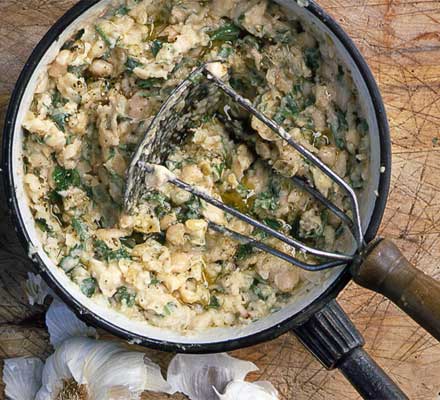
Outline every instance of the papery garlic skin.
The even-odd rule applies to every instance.
[[[159,366],[147,359],[143,353],[130,351],[122,349],[119,353],[113,355],[101,368],[94,371],[93,376],[88,385],[90,396],[89,400],[100,400],[110,398],[113,400],[124,400],[128,399],[132,400],[136,400],[140,399],[141,394],[146,390],[157,392],[171,393],[171,386],[163,379]],[[130,397],[122,397],[129,389]]]
[[[4,359],[3,376],[3,381],[5,385],[5,394],[9,400],[34,400],[37,392],[41,385],[43,367],[43,363],[39,358],[33,357],[19,357],[21,358]]]
[[[254,363],[233,358],[224,352],[220,354],[204,355],[188,355],[178,354],[172,360],[169,366],[167,376],[167,380],[175,392],[181,392],[188,396],[190,400],[217,400],[218,396],[213,388],[216,388],[218,392],[223,392],[229,383],[234,380],[243,380],[249,372],[259,370]]]
[[[40,275],[35,274],[31,272],[28,272],[28,278],[25,283],[25,291],[28,298],[28,301],[31,306],[36,304],[40,305],[44,304],[44,301],[48,295],[55,297],[53,292],[44,281]]]
[[[50,337],[50,342],[55,349],[59,347],[64,341],[70,338],[83,336],[90,337],[96,337],[97,335],[96,329],[88,326],[83,322],[77,318],[75,314],[62,302],[56,298],[51,304],[46,314],[46,323]]]
[[[43,369],[42,386],[36,395],[35,400],[55,400],[60,390],[62,389],[64,382],[73,378],[71,367],[71,364],[79,360],[83,360],[84,363],[87,356],[93,349],[95,345],[95,340],[83,338],[74,338],[66,341],[47,359]],[[78,380],[74,379],[79,383]]]
[[[217,399],[224,400],[278,400],[279,398],[277,390],[273,386],[270,382],[264,381],[256,382],[252,383],[243,381],[236,380],[229,383],[226,388],[223,394],[221,394],[215,389],[217,395]]]
[[[48,359],[43,371],[43,385],[34,400],[55,400],[65,381],[73,378],[78,384],[85,385],[88,393],[88,400],[121,399],[138,400],[142,392],[147,390],[167,393],[171,392],[171,387],[162,377],[159,366],[146,358],[144,353],[127,350],[124,346],[117,342],[101,341],[83,337],[79,337],[65,340]]]

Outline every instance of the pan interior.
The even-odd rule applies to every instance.
[[[40,72],[52,61],[62,45],[85,21],[97,17],[111,0],[102,0],[90,8],[64,30],[57,41],[53,42],[37,65],[28,83],[20,104],[14,128],[11,167],[14,172],[13,183],[18,204],[29,242],[29,256],[37,255],[50,278],[72,297],[76,303],[84,308],[84,312],[92,314],[99,319],[117,327],[136,337],[177,343],[181,344],[183,351],[186,344],[194,344],[213,343],[242,338],[277,325],[301,311],[329,288],[338,279],[344,268],[338,268],[327,272],[323,275],[311,275],[310,283],[299,290],[295,301],[281,310],[247,326],[234,328],[217,328],[198,333],[184,334],[151,326],[143,322],[130,320],[123,315],[83,295],[75,284],[49,258],[44,251],[38,237],[31,212],[27,202],[23,181],[23,169],[22,146],[24,134],[21,127],[24,116],[30,105]],[[359,95],[359,102],[370,128],[370,160],[369,181],[359,198],[364,232],[369,225],[376,201],[380,172],[380,144],[378,123],[369,91],[360,71],[344,46],[329,28],[308,10],[300,7],[294,1],[284,0],[276,0],[293,17],[298,18],[318,35],[334,43],[335,51],[341,62],[350,70]]]

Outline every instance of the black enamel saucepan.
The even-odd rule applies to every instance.
[[[362,348],[364,340],[334,299],[352,278],[358,283],[386,295],[438,339],[440,338],[440,301],[440,285],[416,270],[406,261],[396,247],[387,241],[377,241],[369,246],[358,262],[332,270],[320,277],[320,284],[311,284],[298,296],[298,300],[277,312],[245,327],[215,329],[191,335],[185,335],[150,326],[144,323],[130,320],[115,311],[94,302],[82,294],[61,269],[56,266],[43,251],[24,192],[22,147],[24,134],[21,127],[23,118],[30,105],[40,72],[52,61],[62,45],[84,22],[98,16],[111,0],[83,0],[61,17],[40,42],[28,60],[18,80],[9,105],[3,136],[3,168],[6,193],[17,231],[24,245],[46,281],[69,306],[86,322],[105,329],[131,342],[166,351],[196,353],[207,353],[228,351],[256,344],[276,337],[292,330],[327,369],[339,368],[365,399],[406,399],[405,395],[368,355]],[[382,217],[388,195],[391,167],[391,151],[388,125],[381,96],[369,68],[351,40],[335,21],[313,2],[305,9],[292,0],[276,0],[286,12],[298,17],[317,34],[334,44],[338,58],[351,72],[359,96],[362,109],[370,128],[370,162],[368,183],[359,197],[361,216],[366,242],[374,241]]]

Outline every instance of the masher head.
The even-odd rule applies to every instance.
[[[195,120],[215,109],[218,105],[222,95],[217,87],[204,78],[203,72],[207,69],[205,63],[192,72],[189,76],[176,87],[160,109],[148,127],[142,140],[139,144],[132,159],[128,170],[124,202],[125,209],[130,212],[147,189],[145,181],[146,170],[143,166],[147,163],[156,164],[161,164],[165,162],[171,149],[182,142],[188,129],[194,124]]]
[[[309,182],[304,182],[293,176],[292,181],[306,191],[346,223],[356,242],[356,250],[351,254],[344,254],[312,248],[295,239],[284,236],[258,221],[213,198],[202,191],[183,182],[176,177],[171,178],[170,182],[261,230],[301,251],[318,257],[318,263],[309,264],[285,254],[277,254],[276,249],[271,248],[253,239],[231,231],[226,228],[210,223],[210,228],[289,261],[303,269],[315,271],[331,268],[350,262],[364,246],[359,207],[355,191],[340,177],[305,147],[294,141],[288,133],[274,121],[255,108],[251,102],[236,92],[222,80],[210,72],[209,66],[213,62],[203,64],[192,72],[181,84],[176,87],[150,124],[132,159],[128,172],[124,204],[127,211],[132,211],[143,193],[156,188],[149,188],[147,176],[155,172],[155,165],[163,164],[172,148],[182,142],[188,129],[192,127],[201,117],[217,110],[225,94],[235,102],[266,125],[311,163],[320,170],[344,190],[351,203],[352,218],[327,199]]]

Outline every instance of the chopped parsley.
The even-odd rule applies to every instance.
[[[138,79],[136,80],[136,84],[139,88],[144,89],[150,89],[154,87],[159,86],[164,82],[163,79],[159,78],[151,78],[147,79]]]
[[[116,9],[114,15],[118,15],[122,16],[127,15],[130,10],[127,6],[123,5],[120,6],[120,7]]]
[[[342,150],[345,146],[345,135],[348,130],[348,124],[346,118],[346,113],[337,107],[335,109],[336,119],[336,123],[331,124],[331,128],[334,138],[336,146]]]
[[[163,45],[162,41],[156,39],[152,41],[150,47],[152,53],[155,58],[161,49],[162,49]]]
[[[63,106],[66,104],[67,104],[68,100],[64,98],[58,90],[59,89],[55,89],[55,90],[51,97],[52,102],[52,106],[56,108]]]
[[[81,39],[85,32],[85,30],[84,29],[80,29],[71,39],[67,40],[61,48],[61,50],[72,50],[74,46],[75,42]]]
[[[35,221],[36,224],[39,229],[44,232],[50,233],[53,231],[51,227],[48,225],[47,221],[43,218],[39,218],[35,219]]]
[[[315,74],[318,69],[319,69],[321,61],[321,56],[319,48],[308,48],[304,50],[304,59],[307,67]]]
[[[176,304],[173,302],[168,302],[164,307],[163,311],[163,315],[166,316],[172,315],[171,314],[173,309],[176,308]]]
[[[100,240],[95,240],[94,245],[95,252],[95,256],[100,260],[110,261],[115,260],[125,259],[129,259],[130,255],[124,247],[121,247],[116,250],[111,250],[104,241]]]
[[[113,45],[110,39],[107,35],[98,24],[97,26],[96,24],[95,29],[98,34],[102,39],[107,46],[111,48]]]
[[[154,205],[154,211],[158,218],[162,218],[164,215],[168,214],[171,210],[171,206],[168,197],[167,197],[163,194],[157,191],[152,191],[144,195],[144,199],[150,202]]]
[[[98,287],[97,280],[94,278],[90,277],[83,280],[80,285],[80,289],[82,293],[88,297],[92,297],[96,292]]]
[[[240,27],[231,22],[229,22],[222,26],[217,29],[210,34],[210,39],[213,41],[234,41],[238,39],[241,35],[242,31]]]
[[[237,251],[235,255],[236,260],[241,261],[239,260],[243,260],[250,256],[253,252],[253,247],[249,244],[243,244],[239,246]]]
[[[55,183],[55,188],[56,192],[64,191],[65,190],[72,186],[78,187],[81,185],[81,181],[79,173],[76,169],[66,169],[58,165],[56,165],[52,174],[52,177]]]
[[[131,57],[128,57],[126,62],[125,64],[126,70],[130,71],[131,72],[136,68],[142,66],[143,64],[135,59]]]
[[[220,308],[220,304],[218,299],[215,295],[211,295],[210,298],[209,305],[208,303],[208,308],[218,309]]]
[[[261,209],[268,211],[275,211],[278,207],[278,195],[273,192],[269,190],[258,194],[258,195],[255,200],[254,205],[254,211]]]
[[[126,286],[122,286],[117,289],[117,290],[113,297],[118,303],[124,304],[128,307],[132,307],[135,303],[136,295],[136,293],[131,292]]]
[[[49,116],[56,125],[60,131],[65,132],[65,127],[67,120],[70,115],[71,114],[59,112],[56,112],[49,115]]]
[[[299,110],[300,112],[299,106],[296,100],[293,95],[294,94],[289,93],[283,98],[277,112],[274,117],[274,121],[280,124],[286,119],[290,117],[294,117],[298,116]]]
[[[89,235],[88,232],[87,226],[84,222],[79,219],[75,217],[72,220],[72,226],[77,234],[80,238],[83,241],[87,239]]]

